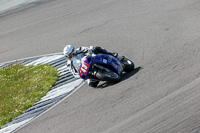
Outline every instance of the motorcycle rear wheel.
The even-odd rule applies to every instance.
[[[130,60],[126,58],[123,60],[124,67],[124,71],[127,72],[133,71],[135,67],[134,63]]]
[[[119,82],[121,80],[121,76],[120,76],[114,72],[110,71],[111,72],[103,71],[99,71],[96,73],[96,77],[102,81],[117,82]]]

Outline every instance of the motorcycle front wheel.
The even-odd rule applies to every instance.
[[[121,76],[120,76],[114,72],[110,71],[111,72],[103,71],[99,71],[96,73],[96,77],[102,81],[117,82],[119,82],[121,80]]]

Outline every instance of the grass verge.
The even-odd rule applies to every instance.
[[[58,79],[58,75],[57,70],[49,65],[28,66],[28,67],[18,64],[13,66],[1,69],[0,70],[0,127],[1,127],[9,122],[14,118],[18,116],[23,113],[23,112],[41,99],[49,90],[56,82]]]

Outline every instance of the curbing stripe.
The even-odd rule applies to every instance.
[[[42,97],[40,101],[34,104],[21,115],[15,118],[9,123],[5,125],[0,129],[0,133],[9,133],[15,131],[31,121],[46,111],[53,107],[57,103],[76,90],[76,88],[83,84],[83,80],[78,78],[75,78],[67,66],[67,60],[62,53],[55,53],[53,54],[44,55],[33,57],[32,57],[21,59],[17,61],[12,61],[0,64],[0,69],[3,68],[10,66],[16,63],[26,65],[24,66],[43,64],[48,64],[56,68],[59,74],[59,79],[55,85],[50,90],[46,95],[47,96]]]

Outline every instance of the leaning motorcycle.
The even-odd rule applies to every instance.
[[[78,75],[83,79],[85,80],[90,79],[93,81],[103,81],[114,82],[118,82],[121,80],[123,71],[124,72],[129,72],[134,70],[134,64],[131,60],[126,58],[123,56],[118,56],[117,58],[111,55],[103,54],[91,55],[85,56],[84,54],[80,54],[74,57],[73,58],[71,64],[71,70],[73,74]]]

